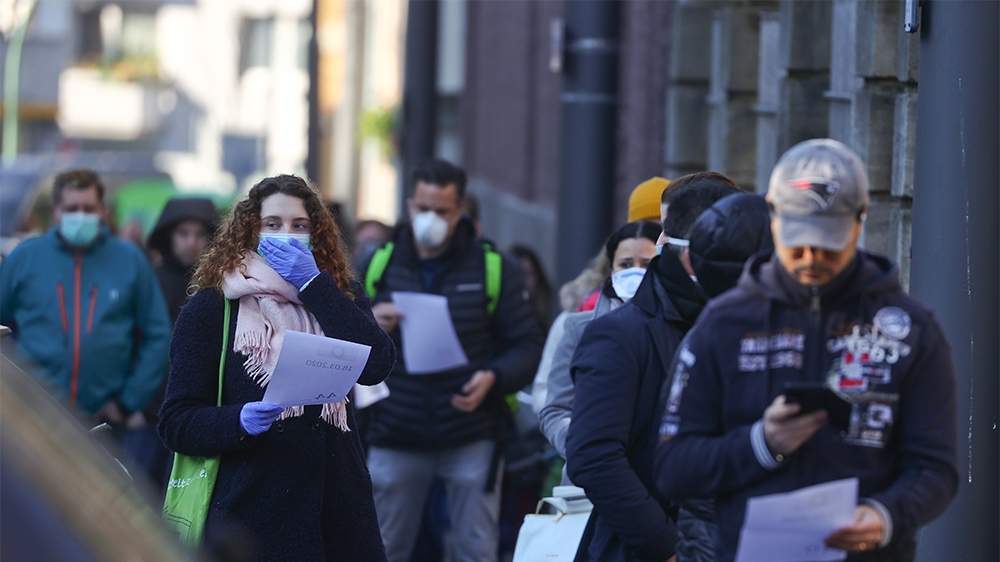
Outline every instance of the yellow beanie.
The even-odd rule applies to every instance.
[[[628,206],[628,223],[640,220],[648,220],[659,221],[661,197],[664,190],[669,184],[669,180],[661,177],[653,177],[639,184],[631,193]]]

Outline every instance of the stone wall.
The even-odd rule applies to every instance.
[[[797,142],[814,137],[831,137],[850,145],[868,165],[871,182],[871,203],[862,243],[868,250],[884,254],[900,264],[904,286],[908,285],[919,34],[903,33],[903,0],[727,1],[688,0],[675,2],[671,26],[672,62],[666,96],[668,112],[664,169],[669,178],[705,168],[726,173],[748,190],[765,193],[771,169],[781,153]]]

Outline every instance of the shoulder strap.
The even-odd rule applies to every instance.
[[[370,299],[374,299],[377,293],[376,285],[379,283],[392,255],[394,248],[394,242],[388,242],[383,246],[376,250],[372,257],[365,275],[365,290]]]
[[[501,254],[493,249],[491,245],[484,244],[485,256],[487,308],[487,312],[492,317],[498,304],[501,290],[502,268],[502,258]]]
[[[501,290],[502,268],[502,257],[500,253],[495,251],[490,244],[484,244],[485,262],[487,306],[488,315],[493,315],[498,304]],[[394,243],[390,242],[374,252],[365,275],[365,290],[370,299],[374,299],[377,293],[377,287],[391,258],[394,248]]]
[[[224,316],[223,339],[222,348],[219,365],[219,375],[218,386],[217,405],[221,407],[222,403],[223,381],[226,358],[228,347],[230,324],[231,304],[229,298],[224,298]]]

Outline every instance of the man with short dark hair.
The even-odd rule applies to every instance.
[[[363,271],[377,321],[406,355],[399,325],[402,316],[392,302],[392,293],[403,291],[446,296],[451,319],[468,364],[432,373],[412,374],[405,360],[400,360],[387,380],[390,395],[371,407],[369,464],[381,531],[389,562],[409,561],[428,493],[435,478],[444,480],[451,520],[451,560],[478,561],[496,558],[498,540],[500,437],[505,417],[504,397],[528,385],[540,356],[543,336],[527,297],[519,265],[503,257],[476,235],[472,222],[464,215],[465,172],[443,160],[430,160],[419,165],[412,175],[412,195],[407,201],[408,216],[394,230],[391,241],[377,251]]]
[[[58,175],[53,185],[52,212],[57,224],[43,236],[22,242],[0,265],[0,322],[13,328],[19,352],[39,364],[40,368],[31,370],[41,383],[75,413],[117,425],[123,425],[132,413],[140,412],[157,389],[166,372],[171,327],[164,300],[152,269],[140,247],[112,236],[104,220],[106,210],[103,200],[105,188],[99,176],[90,170],[71,170]]]
[[[694,275],[689,256],[687,234],[702,212],[710,207],[718,200],[739,191],[739,186],[730,178],[717,172],[697,172],[682,177],[671,183],[661,196],[661,221],[664,227],[657,244],[673,250],[689,275]]]
[[[633,298],[625,305],[592,320],[583,333],[569,370],[575,386],[571,420],[566,440],[567,474],[574,484],[583,488],[595,507],[588,526],[590,542],[581,545],[578,559],[597,561],[669,560],[674,554],[676,538],[675,513],[667,499],[655,491],[652,469],[652,447],[656,429],[658,394],[674,351],[706,303],[705,295],[673,251],[664,251],[652,260]],[[688,176],[670,184],[674,194],[703,190],[707,197],[685,197],[678,203],[670,203],[671,218],[665,218],[663,227],[670,231],[675,220],[690,224],[714,201],[738,191],[733,181],[718,174],[693,184]]]
[[[949,346],[932,312],[901,291],[897,269],[887,259],[857,249],[868,200],[868,178],[860,158],[846,146],[828,138],[799,143],[784,154],[772,173],[767,198],[773,210],[774,254],[759,254],[748,263],[737,288],[710,302],[678,353],[678,367],[661,426],[655,472],[658,490],[670,498],[716,497],[716,556],[720,562],[734,560],[749,499],[850,477],[857,477],[859,501],[854,523],[831,533],[824,541],[828,547],[848,551],[848,561],[913,561],[917,530],[942,513],[957,490],[955,381]],[[806,412],[787,387],[805,383],[830,397],[821,409]]]

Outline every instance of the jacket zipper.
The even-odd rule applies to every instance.
[[[90,295],[90,300],[87,324],[86,332],[89,336],[90,332],[91,334],[96,302],[97,294],[97,286],[95,283],[92,287]]]
[[[59,307],[64,335],[68,333],[69,330],[68,319],[65,301],[65,293],[63,284],[61,281],[57,283],[57,290],[59,301]]]
[[[75,263],[74,286],[74,341],[72,374],[70,396],[70,410],[75,409],[76,402],[78,391],[80,362],[81,342],[81,285],[82,263],[82,255],[77,253]]]
[[[808,377],[815,373],[820,372],[820,364],[822,352],[822,317],[821,300],[818,287],[811,287],[810,312],[809,316],[810,320],[810,341],[809,346],[810,350]]]

